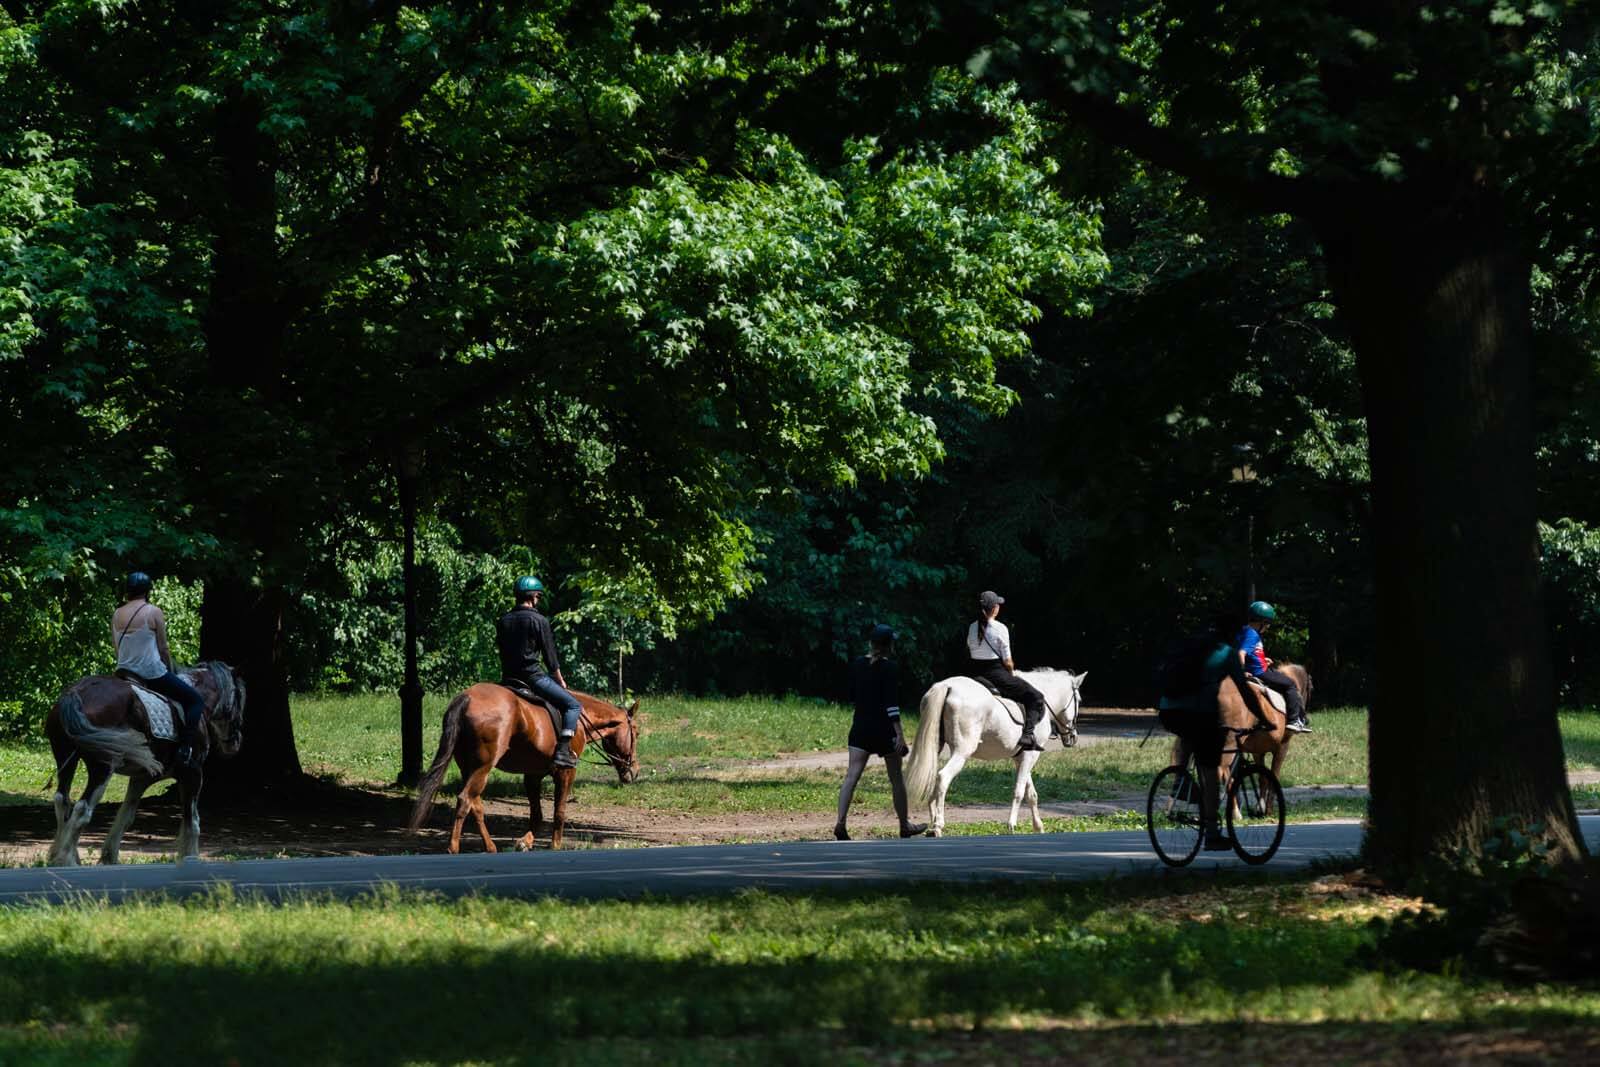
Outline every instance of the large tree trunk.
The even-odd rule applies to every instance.
[[[198,459],[207,498],[224,503],[218,516],[227,539],[245,550],[220,567],[236,568],[225,576],[207,578],[202,609],[201,656],[226,661],[240,671],[246,683],[245,742],[239,755],[207,781],[207,794],[232,793],[299,776],[300,768],[290,714],[282,630],[285,592],[277,585],[254,586],[252,558],[281,566],[283,546],[297,543],[299,511],[279,494],[296,492],[295,480],[275,478],[277,422],[285,326],[278,272],[275,146],[261,130],[262,108],[240,90],[220,107],[215,119],[221,208],[213,219],[213,272],[204,319],[209,373],[207,395],[193,406],[191,417],[202,452]]]
[[[200,658],[221,660],[236,668],[246,686],[244,742],[239,754],[208,776],[207,790],[231,793],[299,776],[301,770],[294,737],[282,643],[283,592],[279,589],[260,589],[233,578],[207,579],[202,607]]]
[[[1479,196],[1451,213],[1420,203],[1372,204],[1323,233],[1337,300],[1353,331],[1369,427],[1373,481],[1378,651],[1370,727],[1371,809],[1366,844],[1369,860],[1394,874],[1414,873],[1430,857],[1481,847],[1499,817],[1546,825],[1560,853],[1576,857],[1582,849],[1563,766],[1541,597],[1535,512],[1528,263],[1496,205]]]

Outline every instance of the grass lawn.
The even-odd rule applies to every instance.
[[[971,885],[801,896],[754,893],[718,899],[585,904],[478,899],[446,902],[392,895],[359,902],[268,906],[221,896],[197,902],[0,909],[0,1062],[73,1065],[145,1063],[360,1064],[684,1062],[847,1063],[936,1062],[986,1049],[977,1060],[1140,1062],[1166,1050],[1203,1058],[1369,1060],[1358,1048],[1398,1049],[1425,1040],[1438,1052],[1506,1032],[1582,1045],[1600,1019],[1600,991],[1562,987],[1517,987],[1456,977],[1374,971],[1362,953],[1375,936],[1369,922],[1410,902],[1299,879],[1184,877],[1079,885]]]

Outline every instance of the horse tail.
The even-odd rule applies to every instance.
[[[81,697],[75,690],[68,690],[57,701],[55,710],[64,733],[80,755],[107,763],[113,772],[124,771],[129,764],[150,774],[160,776],[163,768],[150,749],[146,738],[138,731],[124,727],[104,727],[93,725],[86,715]]]
[[[943,726],[944,708],[950,687],[948,683],[938,683],[925,694],[921,702],[919,711],[921,724],[904,767],[904,781],[909,799],[918,806],[928,803],[933,797],[938,754],[943,744]]]
[[[454,753],[463,713],[470,703],[468,692],[462,692],[448,706],[444,716],[440,741],[434,760],[419,784],[418,797],[408,824],[408,829],[414,832],[420,828],[430,810],[433,797],[444,778]]]

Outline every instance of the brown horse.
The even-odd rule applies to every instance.
[[[1258,689],[1257,699],[1263,713],[1272,724],[1273,730],[1250,733],[1242,741],[1243,748],[1267,762],[1266,757],[1271,756],[1269,768],[1279,780],[1289,745],[1295,734],[1286,729],[1287,717]],[[1256,720],[1231,678],[1223,678],[1218,694],[1219,719],[1224,726],[1241,729],[1254,725]],[[1290,676],[1294,681],[1305,704],[1309,707],[1312,685],[1308,672],[1300,664],[1276,663],[1272,667]]]
[[[121,839],[134,818],[141,797],[151,784],[170,776],[178,780],[183,814],[177,842],[179,859],[197,858],[199,837],[198,797],[203,783],[202,769],[176,768],[177,741],[153,736],[146,709],[129,682],[113,676],[89,676],[77,682],[60,696],[44,723],[60,779],[53,798],[58,828],[47,861],[52,866],[79,865],[78,841],[114,772],[128,775],[127,794],[105,839],[100,858],[101,864],[117,864]],[[205,726],[196,742],[198,756],[203,762],[214,739],[221,756],[231,757],[241,748],[245,687],[228,665],[213,660],[180,673],[205,701]],[[74,806],[69,795],[77,764],[82,761],[89,771],[84,791]],[[181,732],[182,710],[172,712]]]
[[[432,799],[444,777],[453,756],[464,782],[458,795],[448,852],[458,854],[464,820],[470,810],[488,853],[498,851],[487,830],[481,796],[493,768],[522,774],[530,806],[531,829],[516,842],[519,849],[531,849],[542,824],[540,791],[544,777],[550,774],[554,783],[554,808],[551,849],[562,847],[566,804],[577,768],[558,768],[552,762],[558,736],[548,712],[499,684],[478,683],[454,698],[445,712],[440,743],[434,760],[419,786],[419,794],[408,827],[418,831],[430,812]],[[626,709],[588,694],[573,691],[582,706],[579,729],[572,741],[572,751],[580,756],[589,741],[599,740],[603,755],[625,784],[636,780],[641,769],[636,755],[638,701]]]

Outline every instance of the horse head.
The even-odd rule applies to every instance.
[[[225,758],[235,756],[242,746],[243,735],[242,730],[246,692],[244,682],[229,665],[220,661],[212,661],[203,665],[209,676],[216,694],[208,722],[208,728],[220,754]]]
[[[1028,679],[1045,697],[1047,712],[1057,723],[1058,728],[1072,727],[1075,723],[1079,712],[1081,687],[1087,676],[1087,672],[1075,674],[1069,670],[1059,670],[1047,668],[1026,672]]]
[[[626,708],[612,706],[624,714],[613,722],[601,724],[604,731],[600,736],[601,746],[611,764],[616,768],[621,782],[627,784],[637,781],[642,770],[637,754],[638,724],[635,716],[640,703],[636,700]]]

